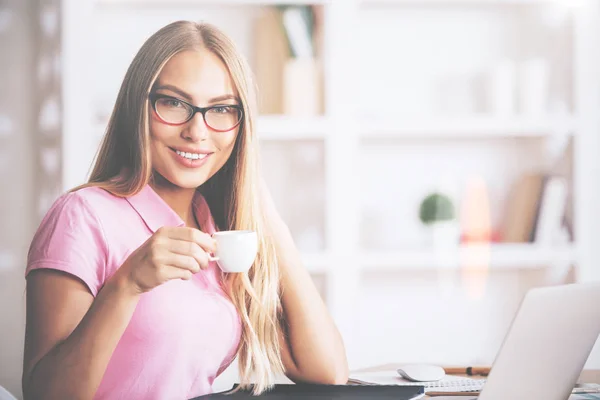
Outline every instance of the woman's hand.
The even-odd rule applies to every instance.
[[[150,238],[129,256],[117,272],[118,278],[124,279],[128,286],[132,288],[135,293],[144,293],[172,279],[180,279],[189,280],[193,274],[209,266],[209,254],[216,250],[215,243],[211,236],[197,229],[186,227],[161,227]]]

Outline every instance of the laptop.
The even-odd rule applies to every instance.
[[[600,334],[600,282],[595,283],[571,284],[530,289],[525,296],[497,355],[493,363],[491,371],[476,400],[565,400],[569,398],[592,349]]]

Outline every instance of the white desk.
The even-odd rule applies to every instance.
[[[600,384],[600,370],[584,370],[580,376],[579,383],[595,383]],[[386,364],[358,370],[352,372],[370,372],[385,371],[394,370],[400,367],[402,365],[398,363],[391,364]],[[425,396],[426,399],[440,399],[440,397],[434,396]]]

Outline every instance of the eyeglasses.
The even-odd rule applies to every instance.
[[[156,114],[163,123],[170,125],[183,125],[192,119],[198,112],[202,114],[205,124],[211,129],[218,132],[225,132],[233,129],[241,123],[243,115],[243,110],[241,106],[237,105],[216,105],[204,108],[195,106],[187,102],[172,96],[156,93],[150,93],[149,98]]]

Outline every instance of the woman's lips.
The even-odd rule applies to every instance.
[[[183,166],[187,168],[198,168],[205,164],[206,162],[213,153],[205,152],[184,152],[170,147],[171,152],[178,163]]]

